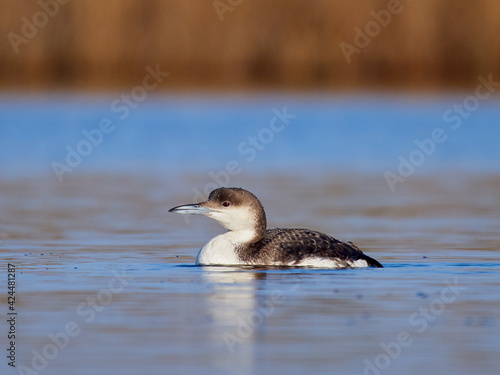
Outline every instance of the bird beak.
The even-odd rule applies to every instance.
[[[198,203],[196,204],[191,204],[178,206],[170,209],[169,212],[173,212],[181,214],[190,214],[205,215],[210,213],[214,211],[215,210],[202,206],[203,203]]]

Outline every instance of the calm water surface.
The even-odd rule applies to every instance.
[[[110,373],[135,374],[144,370],[150,373],[298,373],[410,373],[453,371],[460,374],[493,373],[498,366],[500,265],[498,225],[500,178],[486,176],[443,184],[440,176],[415,179],[416,187],[392,196],[376,177],[343,177],[341,183],[327,177],[320,180],[314,195],[304,193],[313,186],[297,176],[266,176],[264,184],[256,176],[241,180],[265,201],[271,226],[312,227],[353,241],[385,265],[385,269],[336,270],[193,267],[198,248],[222,229],[205,218],[194,218],[187,224],[180,215],[167,214],[167,208],[190,199],[171,181],[153,177],[88,175],[75,177],[62,186],[49,180],[12,180],[1,184],[3,270],[8,262],[16,265],[18,273],[17,290],[18,364],[33,367],[36,352],[49,354],[44,374],[67,374]],[[62,337],[68,323],[77,325],[77,334],[57,353],[50,352],[51,334]],[[381,369],[367,371],[368,362]],[[287,193],[273,195],[281,189]]]
[[[436,164],[447,166],[446,160],[468,160],[474,168],[432,168],[431,162],[391,192],[382,173],[397,168],[399,149],[392,153],[383,148],[399,136],[401,153],[412,152],[414,138],[424,136],[437,125],[429,123],[428,127],[404,127],[397,136],[387,131],[388,143],[381,143],[350,164],[340,157],[344,152],[334,149],[324,155],[310,139],[298,150],[302,131],[290,139],[285,135],[260,153],[252,167],[235,151],[239,142],[260,129],[234,130],[240,134],[230,141],[223,133],[193,141],[198,154],[208,142],[216,158],[208,161],[201,154],[197,171],[194,157],[185,162],[196,170],[185,169],[182,159],[154,159],[142,142],[152,135],[129,139],[125,159],[170,164],[155,171],[130,164],[111,169],[119,156],[116,143],[104,144],[60,184],[50,168],[50,161],[64,158],[65,146],[79,143],[79,130],[56,142],[47,124],[45,146],[31,147],[40,133],[20,137],[3,125],[4,142],[12,157],[0,181],[0,227],[2,308],[2,352],[7,352],[7,264],[16,265],[16,370],[9,367],[3,354],[1,374],[31,373],[52,374],[305,374],[494,374],[500,366],[500,173],[484,162],[498,155],[485,133],[469,138],[469,147],[455,159],[456,143],[448,143],[434,156]],[[260,197],[266,209],[270,227],[309,227],[355,243],[386,266],[382,269],[333,270],[193,267],[198,248],[224,229],[210,219],[169,214],[168,208],[190,202],[213,181],[208,172],[222,170],[229,159],[241,160],[243,172],[231,178],[230,185],[246,187]],[[307,166],[284,160],[299,151],[318,162]],[[352,138],[358,151],[373,144],[369,137]],[[378,155],[367,168],[353,168],[369,154]],[[28,116],[15,108],[3,117],[11,120]],[[439,112],[433,105],[429,111],[417,108],[428,120]],[[339,127],[336,134],[349,140],[349,126]],[[339,105],[333,109],[341,116],[354,109]],[[281,170],[274,158],[281,153],[284,159]],[[255,105],[234,112],[255,113]],[[41,157],[43,148],[52,152],[51,157]],[[377,134],[367,125],[359,131]],[[49,122],[57,120],[59,112],[54,111]],[[24,153],[14,150],[15,139]],[[267,104],[263,114],[273,113]],[[158,123],[168,117],[163,111]],[[30,164],[30,173],[21,169]],[[270,157],[272,167],[264,167]],[[374,114],[382,110],[373,105]]]

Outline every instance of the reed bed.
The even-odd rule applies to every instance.
[[[500,0],[198,0],[38,0],[3,1],[0,17],[0,85],[9,88],[92,88],[125,87],[137,84],[145,74],[145,67],[158,65],[170,74],[162,88],[244,88],[248,87],[333,89],[377,87],[439,88],[446,89],[474,85],[479,75],[500,77]]]

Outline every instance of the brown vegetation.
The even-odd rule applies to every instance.
[[[195,0],[15,0],[3,1],[0,17],[0,82],[4,88],[53,87],[86,88],[128,86],[137,84],[144,75],[146,66],[160,64],[163,70],[171,73],[164,88],[189,87],[230,88],[253,87],[301,88],[334,88],[377,86],[424,87],[446,88],[473,84],[479,75],[500,76],[500,0]],[[351,54],[349,64],[340,46],[343,42],[355,47],[356,27],[373,33],[368,45]],[[392,6],[401,11],[391,14],[391,20],[377,32],[373,11],[379,12]],[[25,22],[42,24],[33,37]],[[40,12],[54,12],[45,18]],[[48,10],[42,11],[42,2]]]

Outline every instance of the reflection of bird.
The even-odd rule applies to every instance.
[[[250,192],[240,188],[218,188],[210,193],[208,200],[204,202],[179,206],[173,208],[168,211],[184,214],[200,214],[214,219],[230,231],[211,239],[200,251],[195,262],[201,265],[248,265],[271,266],[300,266],[322,268],[373,267],[384,267],[377,261],[367,256],[353,244],[340,241],[326,234],[306,229],[266,229],[266,218],[264,209],[260,201]]]

